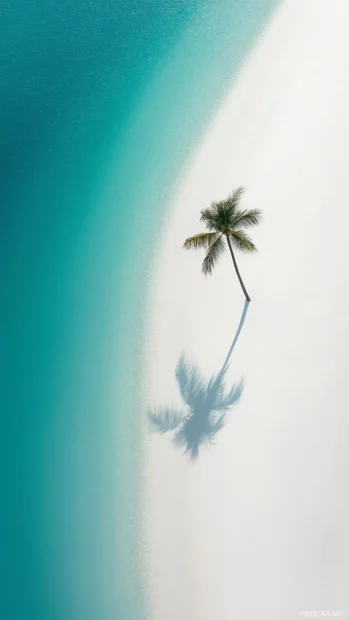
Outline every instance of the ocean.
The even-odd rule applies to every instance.
[[[178,178],[185,170],[209,123],[278,0],[32,0],[3,0],[0,27],[0,60],[1,260],[3,280],[3,350],[5,386],[2,420],[4,488],[2,511],[2,617],[11,620],[140,620],[151,617],[144,580],[146,550],[142,546],[142,468],[145,416],[141,407],[140,390],[144,358],[144,319],[151,268],[168,204]]]

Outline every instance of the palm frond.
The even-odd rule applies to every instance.
[[[148,410],[148,417],[153,428],[157,433],[162,434],[171,431],[175,429],[182,423],[185,418],[185,412],[177,410],[171,407],[163,406],[165,407],[159,407],[153,410]]]
[[[205,275],[210,275],[216,263],[225,250],[225,245],[222,233],[210,246],[207,252],[204,260],[202,266],[202,270]]]
[[[246,252],[256,252],[257,248],[256,247],[249,236],[245,232],[241,230],[231,230],[229,236],[232,243],[239,251]]]
[[[210,208],[205,210],[201,212],[201,221],[203,221],[208,229],[215,231],[219,233],[224,233],[230,226],[230,222],[228,213],[227,208],[224,201],[219,201],[221,202],[213,203]]]
[[[226,199],[216,202],[212,202],[210,207],[201,211],[201,221],[204,222],[207,229],[212,231],[225,232],[230,228],[232,228],[237,213],[241,213],[238,210],[238,205],[241,197],[244,191],[244,187],[240,187],[230,194]]]
[[[200,221],[204,222],[207,229],[213,231],[217,231],[219,225],[219,221],[217,221],[218,209],[218,203],[213,202],[210,207],[205,209],[201,211]]]
[[[233,191],[224,202],[226,209],[230,212],[232,212],[236,210],[239,204],[241,198],[245,190],[244,187],[240,186],[240,187]]]
[[[262,212],[256,208],[252,210],[248,210],[238,211],[235,216],[233,222],[233,226],[236,227],[241,226],[245,228],[251,227],[259,224],[262,218]]]
[[[220,233],[201,233],[188,238],[187,238],[184,243],[183,247],[187,249],[198,249],[202,248],[206,249],[210,247],[216,240],[219,234]]]

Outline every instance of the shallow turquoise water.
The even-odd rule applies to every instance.
[[[120,1],[54,0],[5,0],[0,26],[1,256],[4,294],[6,391],[2,410],[5,489],[2,514],[4,520],[2,617],[9,619],[139,620],[148,616],[142,577],[142,548],[140,540],[142,441],[142,412],[139,405],[143,328],[142,319],[151,259],[169,196],[181,167],[187,163],[207,123],[277,0],[124,0]]]

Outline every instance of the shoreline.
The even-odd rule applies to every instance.
[[[235,615],[247,620],[270,618],[271,613],[290,620],[304,608],[345,609],[348,540],[345,534],[348,511],[344,484],[349,470],[345,388],[337,381],[345,372],[345,342],[349,342],[349,296],[341,291],[346,276],[345,225],[329,240],[327,223],[328,205],[333,199],[345,223],[349,220],[345,205],[348,198],[345,164],[349,155],[349,124],[346,111],[349,100],[349,48],[345,34],[349,24],[349,9],[343,0],[337,0],[330,10],[325,0],[312,0],[301,6],[294,0],[286,0],[271,19],[208,131],[169,211],[158,256],[150,307],[144,396],[145,406],[167,405],[182,407],[173,371],[183,351],[207,379],[220,368],[230,349],[245,303],[228,253],[208,279],[201,274],[202,252],[183,252],[183,238],[200,231],[200,209],[242,184],[248,188],[241,207],[262,208],[265,217],[260,227],[251,231],[260,253],[252,257],[238,255],[238,265],[253,297],[226,375],[227,387],[243,378],[245,383],[240,403],[231,410],[214,446],[204,448],[194,464],[165,436],[148,435],[146,441],[145,532],[151,606],[154,620],[229,619]],[[337,569],[319,560],[323,548]]]

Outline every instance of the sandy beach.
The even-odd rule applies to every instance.
[[[195,463],[165,435],[147,434],[145,529],[151,612],[153,620],[290,620],[309,610],[349,613],[348,508],[349,423],[346,384],[349,331],[348,258],[349,193],[348,176],[349,146],[349,5],[347,0],[284,0],[265,30],[209,129],[171,205],[159,243],[153,275],[144,374],[144,406],[183,406],[175,379],[175,367],[182,352],[207,378],[220,370],[230,348],[244,308],[244,299],[228,252],[208,279],[201,272],[202,252],[186,252],[181,248],[185,238],[202,230],[199,211],[212,201],[224,198],[239,185],[246,186],[242,207],[263,209],[263,224],[250,232],[260,252],[253,256],[238,255],[238,263],[252,299],[225,378],[227,388],[243,379],[244,385],[240,401],[227,415],[225,427],[217,434],[215,445],[203,447]]]

